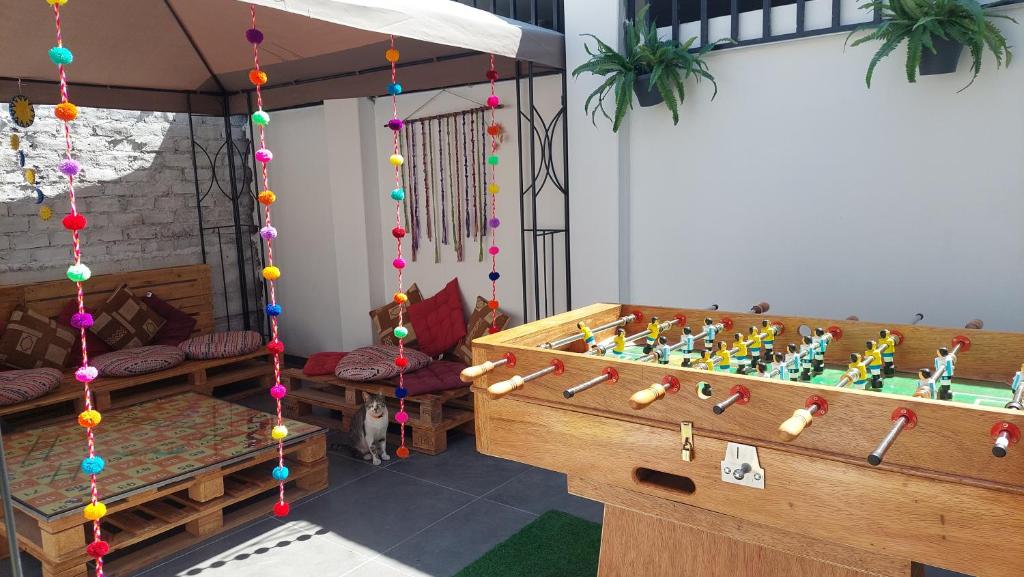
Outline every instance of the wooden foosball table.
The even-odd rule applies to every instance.
[[[570,492],[605,503],[599,576],[689,577],[849,577],[921,575],[921,563],[982,577],[1024,576],[1024,451],[1018,444],[1022,427],[1020,372],[1024,354],[1024,334],[993,331],[612,304],[596,304],[480,338],[473,343],[474,364],[462,376],[474,382],[477,442],[480,452],[566,473]],[[709,328],[713,353],[701,354]],[[688,355],[684,336],[695,337],[695,349]],[[766,354],[771,339],[780,362]],[[754,344],[765,363],[757,368]]]

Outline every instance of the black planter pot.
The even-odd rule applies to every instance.
[[[641,107],[648,107],[655,106],[663,102],[663,98],[656,88],[650,87],[650,74],[645,74],[637,77],[634,83],[634,91],[637,97],[638,102]]]
[[[963,45],[953,40],[946,40],[933,35],[933,43],[937,51],[934,55],[929,49],[923,47],[919,68],[919,75],[931,75],[951,73],[955,72],[963,49]]]

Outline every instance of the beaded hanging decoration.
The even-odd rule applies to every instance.
[[[83,516],[92,523],[92,540],[86,547],[87,554],[95,559],[97,577],[103,577],[103,558],[110,550],[109,544],[102,540],[101,519],[106,513],[106,506],[100,501],[97,477],[105,467],[105,460],[95,453],[95,429],[101,422],[101,414],[94,409],[90,384],[98,375],[97,369],[89,364],[86,335],[87,330],[94,322],[93,316],[85,311],[83,283],[91,278],[91,271],[82,261],[80,231],[86,227],[87,221],[84,215],[78,212],[74,184],[74,180],[81,167],[73,157],[73,144],[70,125],[78,116],[79,110],[69,99],[66,68],[73,60],[72,52],[63,46],[60,7],[66,4],[68,0],[45,0],[53,7],[56,35],[56,45],[48,50],[49,58],[58,68],[61,102],[54,108],[54,114],[62,123],[65,142],[65,156],[58,164],[58,170],[67,177],[70,211],[62,220],[63,226],[71,232],[74,263],[67,269],[67,278],[76,284],[78,312],[72,316],[71,325],[79,330],[82,353],[81,364],[75,372],[75,379],[83,385],[84,404],[85,410],[78,415],[78,423],[86,429],[88,456],[81,462],[81,470],[89,477],[90,499],[83,511]]]
[[[399,401],[399,412],[394,416],[400,427],[400,446],[396,451],[397,456],[402,459],[409,457],[409,450],[406,446],[406,426],[409,416],[405,409],[405,400],[407,393],[404,382],[404,373],[409,362],[404,353],[404,340],[408,334],[408,329],[404,325],[405,308],[408,298],[404,291],[403,278],[403,270],[406,265],[402,250],[402,240],[408,231],[402,226],[402,209],[406,194],[402,184],[402,167],[405,161],[401,153],[400,134],[405,124],[398,114],[397,97],[402,91],[402,86],[397,81],[397,63],[401,54],[395,47],[395,38],[390,36],[390,46],[384,55],[391,68],[391,82],[386,86],[392,102],[392,117],[386,125],[393,132],[393,149],[389,161],[394,170],[394,187],[390,194],[395,203],[395,226],[392,230],[392,234],[396,241],[396,256],[392,263],[397,272],[397,288],[393,298],[398,305],[398,323],[392,332],[398,343],[398,355],[394,361],[399,370],[399,383],[395,393]]]
[[[257,28],[255,6],[250,6],[251,26],[245,33],[246,40],[252,45],[254,67],[249,73],[249,80],[255,86],[257,109],[251,116],[252,123],[258,127],[260,147],[255,153],[256,160],[260,163],[263,183],[262,191],[258,195],[258,200],[265,208],[264,226],[260,230],[260,236],[265,240],[267,260],[261,274],[267,283],[269,302],[265,310],[270,320],[271,340],[267,345],[267,350],[273,355],[274,373],[274,383],[269,392],[276,405],[276,422],[271,431],[271,437],[278,443],[278,462],[271,472],[272,477],[279,483],[278,499],[272,511],[278,518],[289,515],[290,507],[285,498],[285,483],[290,473],[284,462],[284,441],[288,434],[287,427],[283,424],[282,401],[288,392],[281,382],[281,358],[284,352],[284,345],[279,336],[279,317],[283,310],[276,300],[276,281],[281,277],[281,270],[274,264],[273,243],[279,233],[272,223],[271,207],[276,201],[276,194],[270,189],[268,165],[273,159],[273,153],[266,147],[265,129],[270,121],[269,114],[263,111],[262,88],[268,81],[268,75],[260,68],[259,47],[264,39],[263,33]]]
[[[15,153],[24,182],[31,187],[36,195],[35,204],[39,205],[45,202],[46,197],[39,183],[41,179],[36,166],[28,164],[28,158],[25,151],[27,140],[27,133],[21,134],[13,128],[9,140],[10,147]],[[13,97],[9,105],[9,113],[14,124],[24,130],[32,126],[35,119],[35,113],[34,106],[28,97],[20,94]],[[41,206],[38,213],[40,218],[45,221],[49,220],[52,216],[52,209],[48,206]]]
[[[490,124],[486,130],[491,138],[490,153],[487,158],[490,181],[487,187],[487,192],[493,196],[488,226],[491,231],[488,252],[491,256],[492,269],[488,276],[492,286],[492,299],[487,303],[491,311],[491,325],[488,330],[492,334],[498,332],[497,321],[499,302],[497,298],[497,282],[500,276],[497,270],[497,256],[500,251],[496,240],[497,230],[500,225],[500,221],[497,216],[497,194],[500,190],[497,180],[497,169],[500,159],[497,153],[500,144],[499,139],[501,130],[496,118],[496,111],[500,104],[500,100],[495,91],[495,86],[498,76],[495,66],[495,57],[490,55],[490,66],[486,76],[490,83],[490,95],[485,103],[490,110]]]

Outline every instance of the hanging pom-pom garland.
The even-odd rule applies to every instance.
[[[285,501],[285,484],[289,472],[284,462],[284,441],[289,432],[283,423],[282,400],[288,392],[281,380],[281,359],[285,349],[284,343],[279,339],[279,318],[283,308],[277,304],[275,282],[281,277],[282,271],[274,265],[273,242],[278,236],[278,230],[272,225],[271,205],[276,202],[277,196],[270,190],[268,165],[273,159],[273,154],[266,146],[265,129],[270,122],[270,117],[263,109],[262,88],[269,80],[268,75],[260,68],[259,47],[265,36],[256,26],[255,6],[250,6],[251,26],[245,33],[246,40],[252,45],[254,66],[249,75],[249,80],[255,87],[257,110],[251,117],[253,124],[258,127],[260,147],[255,153],[256,160],[260,163],[263,183],[262,191],[258,193],[258,201],[265,206],[265,222],[259,233],[266,244],[267,262],[261,273],[267,284],[270,304],[266,305],[266,313],[270,319],[271,339],[266,348],[273,355],[274,373],[274,383],[269,392],[276,405],[276,423],[271,432],[271,438],[278,443],[278,464],[271,472],[272,478],[278,482],[279,490],[278,500],[273,509],[275,515],[279,517],[287,516],[291,506]]]
[[[497,256],[500,250],[497,244],[497,230],[500,225],[500,221],[497,216],[497,194],[500,188],[497,182],[497,168],[500,159],[498,155],[500,128],[496,118],[496,110],[500,105],[500,100],[495,91],[495,86],[498,76],[495,66],[495,57],[490,55],[490,66],[486,76],[490,83],[490,95],[485,103],[490,110],[490,125],[487,131],[491,138],[490,152],[487,158],[487,163],[489,170],[489,183],[486,190],[492,195],[490,218],[487,223],[490,230],[490,245],[488,251],[491,257],[492,268],[488,276],[492,286],[492,297],[488,304],[491,314],[491,325],[488,330],[490,334],[498,332],[497,321],[499,302],[497,298],[497,282],[500,276],[497,270]]]
[[[49,50],[50,59],[58,68],[61,103],[56,106],[55,115],[62,121],[65,140],[65,156],[56,168],[67,177],[70,212],[61,222],[72,234],[73,264],[68,268],[67,277],[77,285],[77,300],[78,312],[72,317],[72,325],[79,330],[82,353],[81,365],[75,370],[75,379],[83,385],[84,403],[85,410],[78,417],[78,423],[86,429],[87,457],[81,462],[81,470],[89,477],[90,489],[90,500],[83,510],[84,517],[92,523],[92,541],[86,548],[86,553],[95,559],[96,577],[103,577],[103,557],[109,550],[109,545],[102,540],[101,519],[106,513],[106,506],[100,501],[97,480],[105,465],[104,459],[96,454],[94,428],[100,424],[102,416],[93,406],[90,384],[98,375],[97,369],[89,365],[86,331],[93,323],[93,317],[85,311],[83,283],[91,277],[91,271],[82,261],[80,231],[85,228],[86,220],[78,211],[74,186],[74,180],[81,166],[73,158],[73,143],[69,124],[79,116],[78,108],[70,102],[65,67],[72,62],[71,52],[63,47],[60,8],[67,0],[45,0],[53,7],[56,35],[56,45]]]
[[[387,128],[393,132],[393,147],[389,162],[394,169],[394,186],[389,195],[395,202],[395,226],[391,232],[396,241],[396,256],[391,264],[397,270],[397,289],[393,298],[398,307],[398,324],[392,333],[398,342],[398,355],[394,361],[399,370],[399,384],[395,394],[399,401],[399,412],[394,416],[400,427],[400,445],[396,452],[397,457],[408,458],[409,450],[406,446],[406,426],[408,415],[405,410],[405,400],[407,393],[404,382],[404,373],[409,361],[404,354],[404,340],[409,331],[404,327],[404,316],[407,297],[404,291],[403,270],[406,265],[402,250],[402,241],[408,231],[402,226],[402,209],[406,194],[402,184],[402,166],[405,160],[401,153],[400,136],[404,123],[398,114],[397,97],[402,91],[402,87],[397,81],[397,63],[401,54],[395,47],[394,36],[390,36],[390,48],[384,54],[391,67],[391,80],[387,87],[387,91],[392,101],[392,117],[387,124]]]

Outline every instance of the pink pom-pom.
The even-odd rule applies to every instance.
[[[409,417],[408,413],[404,411],[400,411],[395,415],[395,419],[399,424],[404,424],[408,422]]]
[[[98,370],[92,366],[85,366],[76,370],[75,374],[76,380],[82,383],[88,383],[94,381],[98,376]]]
[[[271,226],[265,226],[260,229],[260,236],[265,240],[272,240],[277,238],[277,231],[275,227]]]
[[[270,150],[265,148],[260,148],[262,149],[257,150],[255,154],[257,160],[262,163],[270,163],[273,159],[273,154]]]
[[[269,352],[273,354],[282,354],[285,349],[284,343],[279,340],[275,339],[267,343],[266,347]]]
[[[287,394],[287,388],[282,385],[277,384],[273,386],[270,390],[270,395],[275,399],[280,399],[284,398]]]
[[[404,122],[399,118],[393,118],[388,121],[387,125],[391,130],[396,131],[400,131],[404,126]]]
[[[492,246],[488,248],[488,253],[491,255],[495,255],[499,254],[500,250],[498,246]]]
[[[492,95],[487,98],[487,106],[491,108],[497,108],[500,104],[500,98],[496,95]]]
[[[399,258],[394,259],[393,264],[394,268],[399,269],[403,269],[406,265],[406,261],[401,257],[397,257]]]
[[[94,323],[94,317],[89,313],[75,313],[71,318],[70,323],[72,327],[80,329],[92,327]]]
[[[70,158],[62,159],[58,165],[59,171],[65,175],[71,177],[76,176],[80,170],[80,164],[75,160]]]

